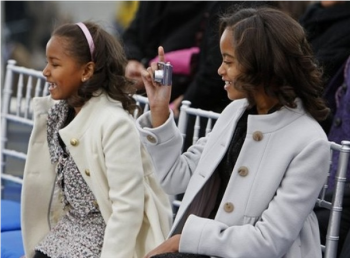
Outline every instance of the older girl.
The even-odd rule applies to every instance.
[[[152,111],[139,117],[138,124],[144,143],[152,157],[163,186],[171,194],[185,193],[168,239],[145,257],[196,257],[200,255],[228,258],[321,258],[318,224],[313,208],[320,190],[326,179],[330,154],[327,138],[318,122],[326,117],[329,111],[321,97],[321,74],[313,58],[302,27],[290,17],[278,10],[262,8],[258,9],[244,9],[222,18],[220,47],[223,61],[218,70],[231,103],[222,113],[211,134],[201,139],[181,155],[182,138],[173,121],[173,115],[167,107],[171,87],[161,86],[152,80],[154,66],[143,74]],[[159,48],[159,56],[163,59],[163,49]]]

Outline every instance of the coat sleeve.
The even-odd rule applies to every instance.
[[[107,182],[109,187],[109,198],[112,205],[112,213],[110,217],[106,222],[106,227],[101,257],[128,258],[134,257],[136,242],[144,217],[144,197],[143,172],[142,159],[139,135],[132,120],[125,116],[118,116],[118,122],[111,123],[106,127],[102,133],[102,147],[105,160]],[[116,115],[112,113],[111,117]]]
[[[202,153],[205,144],[207,140],[206,138],[202,138],[185,153],[181,154],[181,150],[183,141],[181,134],[176,126],[172,112],[166,123],[161,126],[156,128],[152,128],[150,120],[150,112],[147,112],[137,119],[137,126],[141,135],[141,139],[148,151],[154,164],[156,173],[161,185],[168,194],[173,195],[184,193],[192,175],[196,168]]]
[[[315,216],[312,210],[315,204],[318,195],[326,178],[329,165],[330,154],[328,141],[323,140],[316,140],[304,148],[291,162],[273,198],[266,209],[261,215],[260,219],[255,223],[240,225],[230,226],[218,221],[202,218],[192,215],[187,220],[181,235],[180,248],[180,252],[196,253],[218,257],[240,257],[261,258],[282,257],[291,247],[296,240],[307,223],[316,223]]]

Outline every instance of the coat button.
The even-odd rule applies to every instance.
[[[224,204],[224,208],[225,212],[230,213],[234,210],[234,205],[230,202],[228,202]]]
[[[79,141],[77,139],[73,138],[70,140],[70,144],[73,146],[77,146],[79,143]]]
[[[240,167],[238,170],[238,174],[243,177],[247,176],[248,174],[248,168],[244,166]]]
[[[263,134],[259,131],[257,131],[253,133],[253,139],[256,141],[261,141],[263,138]]]
[[[91,170],[87,169],[86,168],[85,173],[87,176],[90,176],[90,171]]]
[[[95,208],[99,208],[98,202],[95,200],[94,199],[93,204]]]
[[[147,135],[147,137],[146,137],[149,142],[154,144],[155,142],[156,144],[156,138],[151,135]]]

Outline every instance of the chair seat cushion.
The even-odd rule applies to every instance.
[[[11,231],[1,232],[1,258],[18,258],[23,256],[24,255],[24,251],[21,232],[20,230],[13,230],[15,231]]]
[[[20,203],[14,201],[8,200],[1,200],[1,232],[8,231],[16,230],[20,230],[21,228],[20,215]]]

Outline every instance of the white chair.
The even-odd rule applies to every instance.
[[[195,116],[195,122],[193,130],[192,144],[193,144],[200,138],[201,120],[201,119],[205,119],[207,120],[205,130],[205,134],[203,135],[207,135],[212,129],[215,119],[216,121],[219,117],[220,113],[218,113],[211,111],[203,110],[198,108],[194,108],[190,107],[191,103],[190,101],[184,100],[181,105],[178,123],[178,127],[183,136],[184,140],[185,139],[189,116]]]
[[[2,96],[1,121],[1,147],[2,169],[1,178],[13,181],[21,184],[22,180],[19,176],[14,177],[11,172],[6,170],[6,163],[8,158],[13,158],[24,162],[26,158],[26,150],[20,150],[13,148],[14,145],[9,142],[9,127],[15,128],[26,127],[27,131],[31,131],[33,125],[31,101],[33,97],[48,95],[48,84],[41,71],[17,66],[15,60],[8,60]]]
[[[141,112],[140,112],[137,110],[135,110],[134,115],[135,119],[136,118],[141,115],[141,114],[146,112],[149,111],[149,102],[147,97],[138,94],[134,94],[133,97],[136,101],[136,104],[140,106],[141,110]]]
[[[192,144],[196,143],[201,136],[205,136],[210,133],[213,127],[215,121],[219,118],[220,114],[212,111],[203,110],[198,108],[194,108],[190,107],[191,103],[190,101],[184,100],[181,105],[178,123],[177,125],[185,141],[188,124],[190,116],[194,116],[195,120],[194,124],[192,141],[191,142]],[[175,210],[181,205],[181,201],[176,199],[172,203]],[[205,125],[204,131],[204,135],[200,135],[201,130],[201,126]]]
[[[20,193],[23,181],[22,179],[28,141],[33,125],[33,118],[31,102],[32,98],[38,96],[44,96],[48,94],[48,84],[42,72],[32,69],[17,66],[15,60],[8,60],[4,84],[2,88],[1,125],[1,172],[2,198],[9,198],[2,201],[2,216],[8,220],[2,220],[2,229],[7,226],[7,230],[1,232],[2,251],[6,252],[7,257],[20,254],[24,255],[21,233],[20,218]]]
[[[325,198],[326,192],[328,188],[328,178],[322,189],[318,199],[316,205],[320,207],[326,208],[330,210],[330,214],[327,231],[326,241],[325,245],[321,245],[322,252],[324,253],[324,258],[337,258],[337,251],[339,236],[339,232],[342,209],[342,204],[346,180],[346,175],[349,161],[350,153],[350,141],[343,140],[340,145],[333,142],[330,142],[331,153],[338,150],[339,154],[337,170],[335,177],[335,182],[334,191],[332,197],[332,201],[326,201]]]

